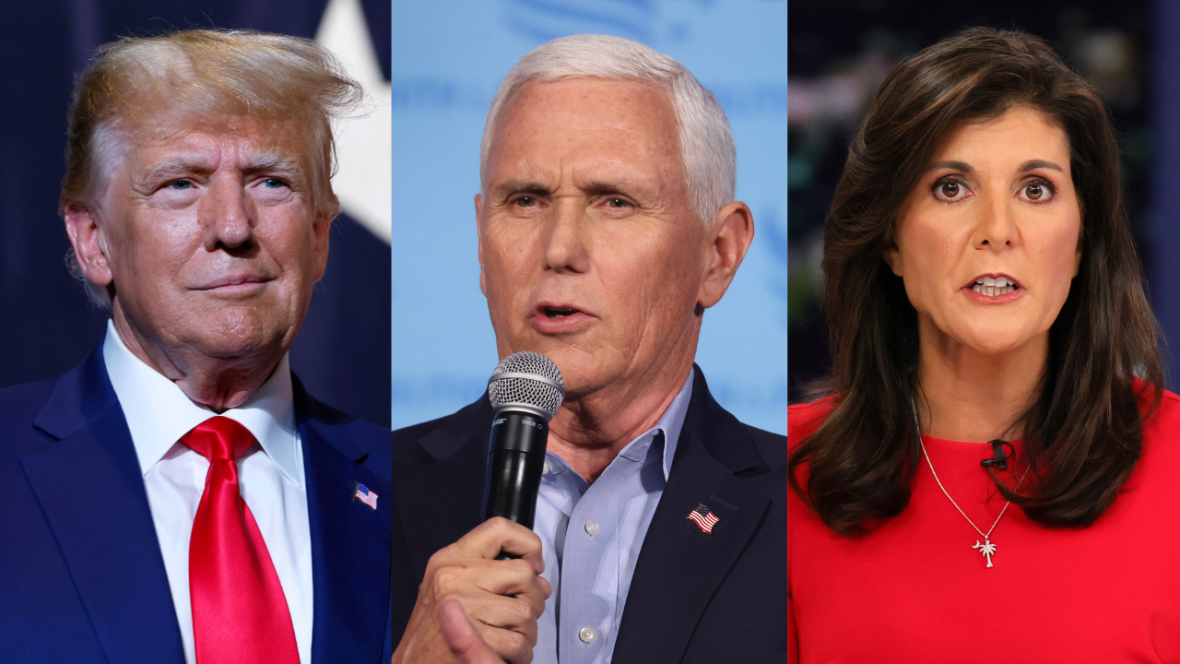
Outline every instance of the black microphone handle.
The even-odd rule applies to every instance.
[[[483,512],[484,520],[497,516],[503,517],[532,529],[534,524],[536,503],[544,467],[548,430],[547,424],[541,417],[529,412],[505,409],[494,416],[489,445],[485,498]],[[504,560],[518,557],[502,552],[496,559]]]

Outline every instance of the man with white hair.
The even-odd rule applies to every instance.
[[[363,94],[325,51],[306,39],[254,33],[196,30],[108,44],[79,80],[70,116],[67,163],[60,204],[72,248],[71,267],[110,315],[106,336],[81,364],[57,380],[0,390],[0,658],[5,662],[124,662],[236,664],[388,661],[392,648],[389,614],[390,497],[388,431],[345,415],[311,398],[292,374],[287,357],[326,265],[330,224],[340,208],[331,188],[332,118],[354,107]]]
[[[507,660],[516,663],[772,662],[786,651],[785,438],[744,425],[715,403],[694,358],[704,310],[721,300],[754,238],[749,207],[734,200],[736,152],[728,123],[715,98],[678,62],[630,40],[594,34],[556,39],[529,52],[504,79],[488,113],[481,154],[481,193],[475,197],[481,277],[501,358],[518,351],[538,351],[554,361],[564,377],[566,400],[550,424],[547,458],[532,531],[498,517],[479,525],[493,410],[486,397],[448,417],[394,432],[395,543],[395,634],[404,628],[394,663]],[[501,551],[519,556],[519,560],[494,560]],[[416,600],[397,603],[417,586]]]

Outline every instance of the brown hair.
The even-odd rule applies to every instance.
[[[79,77],[71,104],[66,159],[67,170],[58,207],[63,215],[69,205],[91,206],[99,192],[101,174],[110,171],[112,155],[124,134],[149,130],[161,112],[190,114],[194,119],[210,114],[248,115],[269,120],[295,120],[305,127],[311,198],[318,213],[336,216],[340,206],[330,184],[335,152],[330,121],[357,107],[365,95],[361,87],[348,77],[332,55],[310,39],[248,31],[189,30],[145,38],[124,37],[101,47],[89,67]],[[93,286],[87,290],[98,305],[109,305],[108,293]],[[81,276],[71,254],[66,260],[75,276]]]
[[[823,424],[790,454],[790,484],[832,530],[847,535],[862,533],[867,521],[897,516],[908,504],[911,482],[920,459],[910,400],[917,388],[918,322],[902,283],[882,259],[885,251],[894,246],[897,212],[918,181],[943,136],[964,121],[995,117],[1020,104],[1040,110],[1062,127],[1070,143],[1072,176],[1082,214],[1081,264],[1064,305],[1050,330],[1049,353],[1035,403],[1016,421],[1023,426],[1029,477],[1020,493],[1002,483],[990,469],[998,491],[1044,526],[1088,526],[1111,504],[1142,453],[1142,420],[1157,407],[1162,394],[1162,366],[1155,321],[1143,290],[1140,269],[1122,199],[1117,143],[1105,107],[1087,82],[1068,68],[1043,40],[1025,33],[973,28],[931,46],[901,63],[882,84],[855,136],[824,227],[825,311],[830,331],[832,366],[826,388],[833,396],[833,408]]]

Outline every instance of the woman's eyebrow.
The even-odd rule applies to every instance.
[[[1033,170],[1039,168],[1046,168],[1058,171],[1064,173],[1064,169],[1055,163],[1047,160],[1039,159],[1034,159],[1025,162],[1021,165],[1019,170],[1024,171]]]
[[[927,170],[927,172],[943,168],[951,169],[969,173],[974,171],[973,167],[965,162],[954,160],[944,160],[932,164]]]

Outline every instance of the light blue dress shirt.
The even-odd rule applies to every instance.
[[[628,444],[592,485],[588,483],[555,454],[549,451],[540,489],[533,529],[542,541],[545,572],[541,575],[551,583],[553,591],[538,622],[538,640],[534,652],[534,664],[609,664],[639,552],[665,486],[692,393],[693,372],[656,425]]]

